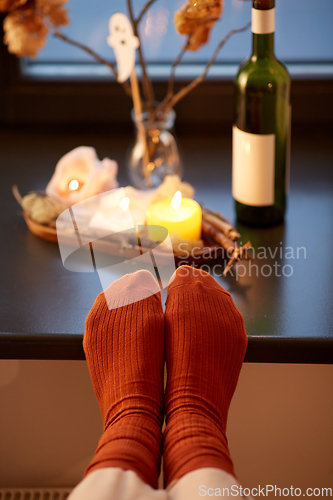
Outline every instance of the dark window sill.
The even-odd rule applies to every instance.
[[[107,125],[117,127],[127,127],[131,126],[130,119],[131,101],[120,86],[109,74],[108,69],[96,64],[77,64],[73,74],[73,65],[54,65],[21,63],[9,53],[4,45],[0,43],[0,90],[2,97],[0,101],[0,125],[9,126],[43,124]],[[237,64],[219,65],[212,67],[206,80],[178,103],[175,109],[177,114],[177,127],[194,127],[198,125],[206,127],[230,127],[233,120],[233,79],[237,69]],[[293,124],[311,125],[332,124],[333,118],[333,63],[295,64],[287,65],[293,79],[291,100],[293,109]],[[157,101],[165,97],[169,67],[164,65],[154,65],[150,69],[154,82]],[[203,66],[183,65],[177,69],[176,89],[179,89],[186,83],[201,72]]]

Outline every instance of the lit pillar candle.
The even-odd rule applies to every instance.
[[[148,226],[153,225],[161,226],[167,229],[170,235],[176,233],[182,238],[194,241],[201,239],[201,231],[202,213],[200,205],[195,201],[189,198],[182,198],[181,192],[177,191],[172,200],[163,200],[151,205],[147,212],[146,222]],[[159,239],[156,235],[154,238],[154,228],[148,228],[150,238],[155,239]],[[159,231],[155,231],[157,235]]]

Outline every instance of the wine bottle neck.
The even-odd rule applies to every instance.
[[[252,11],[252,22],[253,44],[253,52],[252,57],[263,58],[274,56],[274,42],[275,20],[275,13],[274,2],[268,3],[272,0],[254,0]]]
[[[268,58],[274,56],[274,33],[264,34],[259,34],[253,33],[253,48],[252,57],[259,58]]]

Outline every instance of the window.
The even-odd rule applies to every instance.
[[[333,61],[333,0],[276,0],[276,53],[278,58],[290,65],[297,64],[302,66],[304,73],[308,64],[307,70],[311,73],[311,65],[317,64],[323,65],[322,72],[328,71],[328,67]],[[149,65],[170,65],[180,51],[184,38],[175,32],[173,21],[174,12],[184,4],[186,0],[157,0],[142,20],[140,30],[143,48]],[[108,19],[115,11],[127,12],[125,0],[120,0],[92,2],[91,0],[70,0],[67,4],[71,19],[71,24],[63,29],[68,36],[89,46],[104,57],[113,59],[113,52],[106,42],[108,31]],[[210,42],[197,52],[185,54],[184,65],[202,65],[209,59],[218,43],[230,29],[243,27],[251,19],[251,1],[226,0],[223,15],[212,31]],[[82,63],[93,62],[90,57],[78,49],[50,36],[46,48],[41,51],[36,64],[40,70],[43,63],[67,63],[67,73],[69,63]],[[251,52],[251,32],[249,30],[231,38],[221,51],[217,59],[217,64],[236,65]],[[133,2],[137,13],[145,2],[141,0]],[[30,61],[28,67],[34,67],[34,61]]]
[[[19,61],[8,54],[6,48],[0,44],[0,90],[5,98],[0,101],[0,121],[7,123],[74,123],[129,123],[130,101],[106,67],[98,64],[83,52],[49,35],[46,46],[40,53],[37,59]],[[293,79],[292,92],[293,120],[303,122],[332,121],[333,112],[333,0],[276,0],[276,28],[275,43],[277,56],[286,63]],[[177,123],[199,121],[229,125],[232,120],[232,109],[233,79],[240,61],[251,53],[251,32],[249,30],[231,38],[221,51],[216,62],[209,72],[208,79],[177,105]],[[149,73],[155,80],[156,98],[161,99],[165,94],[170,65],[180,50],[184,39],[175,32],[173,21],[174,12],[185,4],[185,0],[157,0],[142,20],[141,27],[142,44],[149,66]],[[61,30],[68,36],[91,47],[106,58],[113,60],[113,51],[106,43],[109,16],[118,11],[127,12],[126,0],[68,0],[67,5],[72,23]],[[251,19],[251,1],[235,0],[225,0],[225,8],[221,19],[212,30],[210,42],[197,52],[186,54],[181,65],[177,69],[177,87],[200,73],[216,46],[230,29],[242,27]],[[137,14],[146,0],[132,0]]]

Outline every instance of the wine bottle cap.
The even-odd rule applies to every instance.
[[[253,6],[252,10],[251,23],[251,29],[254,34],[269,34],[274,33],[275,29],[275,8],[265,9],[264,10],[260,9],[255,9]]]
[[[253,7],[254,9],[263,10],[267,10],[271,9],[275,7],[275,0],[253,0]]]

